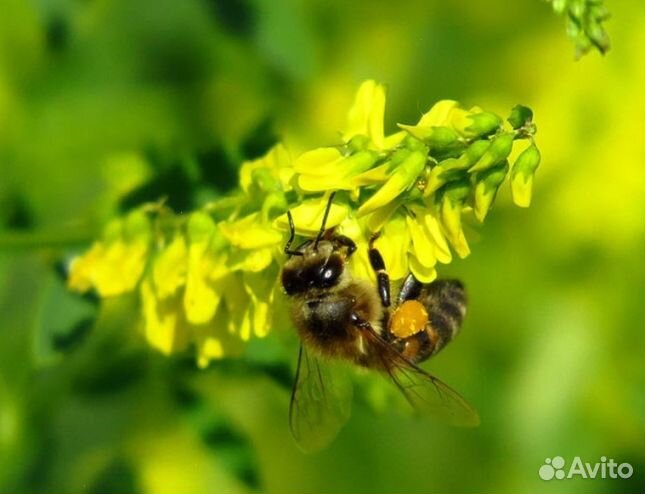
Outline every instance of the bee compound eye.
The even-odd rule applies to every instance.
[[[284,270],[282,274],[282,284],[285,291],[288,295],[291,295],[298,292],[302,290],[302,281],[300,278],[300,274],[298,271],[290,270]]]

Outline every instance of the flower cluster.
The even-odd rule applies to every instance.
[[[609,50],[610,44],[609,38],[602,24],[610,17],[609,11],[604,5],[604,0],[548,0],[552,3],[553,9],[556,13],[566,16],[567,35],[575,42],[576,50],[576,58],[579,58],[595,47],[602,55]]]
[[[294,158],[280,143],[259,160],[242,164],[238,190],[185,216],[176,214],[162,204],[147,204],[108,225],[101,239],[71,263],[68,284],[75,291],[95,290],[102,298],[139,290],[144,334],[151,345],[168,354],[195,346],[199,365],[205,366],[212,359],[237,352],[251,336],[263,337],[271,327],[283,324],[286,312],[278,275],[284,256],[282,250],[289,231],[286,210],[291,211],[298,236],[311,237],[319,231],[330,192],[336,192],[326,226],[352,238],[359,246],[351,267],[355,276],[373,279],[367,256],[367,244],[373,233],[381,233],[375,243],[382,253],[392,280],[401,280],[409,271],[425,283],[437,278],[436,263],[451,263],[453,253],[465,258],[470,251],[462,226],[462,216],[471,214],[483,223],[503,182],[509,176],[514,203],[525,208],[530,203],[533,178],[541,157],[533,140],[535,130],[530,109],[516,105],[505,124],[499,116],[476,107],[464,110],[456,101],[439,101],[414,125],[400,124],[397,132],[384,134],[385,88],[371,80],[360,86],[340,145],[315,149]],[[509,160],[516,142],[529,142],[510,167]]]

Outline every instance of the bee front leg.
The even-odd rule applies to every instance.
[[[355,251],[356,251],[357,247],[354,241],[350,238],[346,236],[342,235],[336,235],[333,240],[336,244],[347,248],[347,258],[350,258]]]
[[[370,264],[372,268],[376,273],[377,277],[379,295],[383,306],[388,308],[390,305],[390,284],[389,277],[385,269],[385,264],[382,256],[378,250],[374,246],[374,242],[380,235],[379,233],[372,235],[372,236],[369,242],[369,252],[368,252]]]

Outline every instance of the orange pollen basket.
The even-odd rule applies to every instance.
[[[390,319],[390,331],[397,337],[402,338],[406,338],[424,330],[428,322],[428,313],[423,304],[416,300],[409,300],[404,302],[395,310]]]

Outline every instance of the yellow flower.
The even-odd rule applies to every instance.
[[[369,169],[376,163],[378,156],[376,152],[368,150],[359,151],[349,156],[343,156],[339,149],[330,147],[316,149],[303,154],[294,162],[294,169],[298,176],[298,186],[305,192],[317,192],[333,190],[352,190],[356,188],[356,184],[352,179],[363,172]]]
[[[167,355],[185,349],[189,342],[190,334],[181,310],[181,298],[179,294],[164,298],[160,297],[150,279],[146,278],[142,283],[140,291],[141,295],[144,332],[146,339],[150,345]]]
[[[422,171],[424,170],[427,160],[427,150],[423,145],[418,149],[401,149],[395,152],[391,160],[391,166],[394,170],[392,174],[381,188],[364,203],[360,207],[358,211],[359,216],[365,215],[392,202],[396,198],[405,191],[413,187]]]
[[[188,256],[188,252],[184,236],[180,233],[176,233],[171,243],[159,253],[153,261],[152,276],[157,296],[163,299],[174,295],[178,293],[179,289],[185,285],[186,281],[188,266],[187,260]]]
[[[291,158],[289,153],[283,144],[277,144],[264,156],[258,159],[243,163],[240,169],[240,187],[245,193],[249,194],[254,192],[254,187],[264,192],[279,190],[290,190],[291,186],[291,182],[294,172],[291,162]]]
[[[68,285],[72,290],[84,292],[94,288],[101,297],[115,296],[132,291],[138,283],[145,268],[151,240],[151,229],[150,222],[146,214],[140,210],[136,210],[122,220],[115,220],[107,226],[102,240],[94,243],[90,250],[84,255],[73,260],[70,266]]]
[[[188,222],[187,228],[189,243],[188,252],[186,285],[184,297],[184,305],[187,321],[192,324],[204,324],[211,320],[221,300],[221,294],[216,285],[215,281],[220,273],[223,274],[223,257],[218,250],[217,228],[213,220],[206,213],[197,212],[192,214]]]

